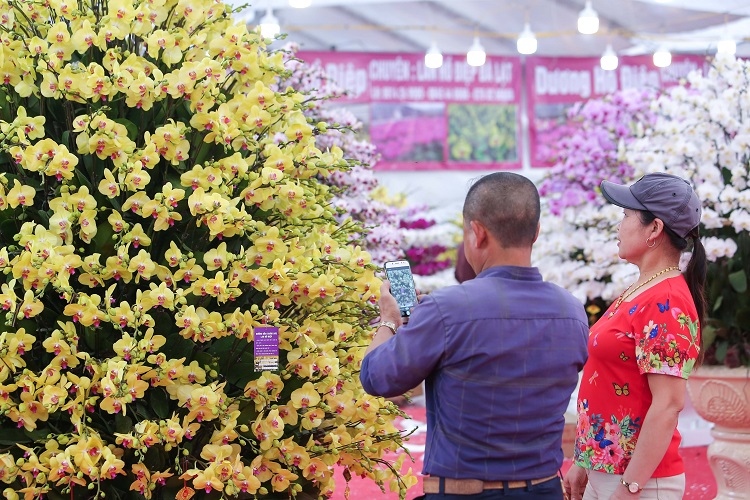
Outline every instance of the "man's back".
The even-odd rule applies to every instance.
[[[523,480],[548,476],[556,472],[562,461],[560,444],[564,421],[563,415],[577,380],[577,374],[586,360],[587,318],[580,303],[561,288],[542,281],[536,268],[503,266],[489,269],[462,285],[441,290],[425,298],[415,310],[410,321],[394,339],[370,353],[363,363],[361,381],[368,392],[388,396],[400,394],[426,378],[428,436],[424,472],[434,476],[496,480]]]

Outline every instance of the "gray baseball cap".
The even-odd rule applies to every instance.
[[[701,217],[701,203],[688,180],[670,174],[662,173],[651,173],[644,176],[630,186],[621,185],[606,181],[602,181],[600,187],[603,195],[610,203],[625,208],[643,211],[648,211],[663,221],[665,225],[679,236],[685,238],[693,229],[699,225]]]

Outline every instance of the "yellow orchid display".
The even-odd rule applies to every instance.
[[[255,498],[330,497],[336,488],[333,467],[345,468],[344,477],[363,476],[403,496],[416,479],[382,457],[402,447],[402,435],[393,424],[399,412],[394,405],[364,393],[357,378],[363,352],[370,339],[379,282],[369,254],[351,243],[365,230],[353,221],[336,222],[342,216],[332,204],[333,190],[320,180],[352,166],[338,147],[320,150],[315,141],[327,124],[310,124],[304,114],[311,98],[292,89],[274,90],[287,73],[282,52],[270,52],[258,33],[233,20],[231,8],[215,0],[6,0],[0,4],[0,466],[4,498]],[[279,370],[256,370],[254,355],[256,328],[278,327]]]

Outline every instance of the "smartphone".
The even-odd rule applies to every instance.
[[[390,283],[390,289],[399,306],[402,317],[409,317],[411,313],[411,309],[417,304],[417,295],[412,273],[409,262],[404,260],[386,262],[384,265],[386,276]]]

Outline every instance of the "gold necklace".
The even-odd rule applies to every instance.
[[[642,283],[636,287],[630,290],[634,283],[628,286],[620,295],[615,303],[613,310],[610,312],[609,317],[612,317],[625,299],[636,292],[638,290],[658,277],[668,272],[673,271],[679,271],[679,266],[672,266],[658,272]]]

